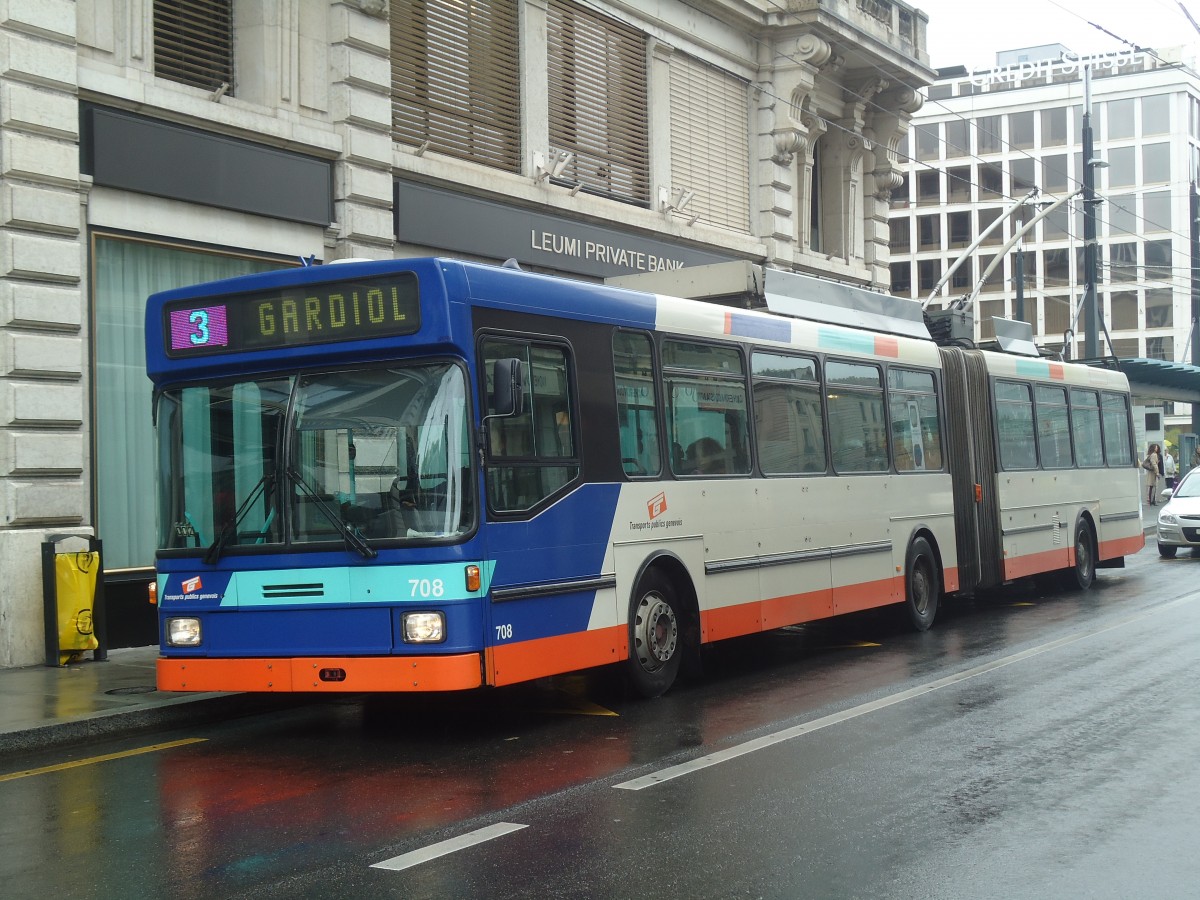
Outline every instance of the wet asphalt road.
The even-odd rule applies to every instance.
[[[65,767],[0,783],[0,895],[11,897],[931,897],[1183,897],[1200,885],[1200,557],[1160,561],[1151,545],[1123,571],[1104,572],[1091,593],[1040,593],[1032,583],[944,608],[929,634],[907,633],[891,616],[869,614],[732,642],[708,654],[705,676],[652,703],[628,699],[606,676],[563,678],[517,689],[443,698],[340,698],[206,727],[3,761],[0,775],[47,766]]]

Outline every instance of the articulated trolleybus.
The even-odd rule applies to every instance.
[[[917,629],[929,628],[944,597],[1055,570],[1081,587],[1143,546],[1127,381],[1116,371],[959,347],[938,347],[918,319],[893,332],[722,306],[439,258],[308,266],[157,293],[147,307],[148,370],[155,387],[158,475],[159,689],[171,691],[447,691],[508,684],[609,663],[624,666],[637,693],[653,697],[671,686],[684,659],[705,643],[892,603]],[[812,279],[772,272],[796,298]]]

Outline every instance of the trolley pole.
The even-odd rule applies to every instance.
[[[1096,209],[1098,201],[1095,195],[1095,170],[1099,161],[1094,158],[1094,142],[1091,121],[1091,88],[1090,67],[1085,66],[1083,71],[1084,99],[1082,121],[1083,197],[1083,221],[1085,290],[1083,306],[1084,359],[1096,359],[1099,355],[1099,307],[1097,295],[1097,242]]]

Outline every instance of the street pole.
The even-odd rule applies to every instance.
[[[1085,285],[1082,322],[1084,337],[1083,359],[1096,359],[1099,355],[1099,306],[1097,296],[1097,242],[1096,209],[1098,201],[1095,195],[1095,163],[1093,134],[1091,124],[1091,88],[1090,67],[1083,67],[1084,98],[1082,125],[1083,193],[1083,222]]]
[[[1200,193],[1197,184],[1194,180],[1190,187],[1191,251],[1191,302],[1190,306],[1191,316],[1191,337],[1190,360],[1192,366],[1200,366],[1200,309]],[[1192,412],[1191,429],[1192,434],[1200,434],[1200,403],[1192,402],[1191,407]]]

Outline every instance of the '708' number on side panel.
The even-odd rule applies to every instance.
[[[513,627],[511,623],[507,623],[505,624],[495,625],[496,637],[497,640],[502,640],[511,639],[513,636]]]

